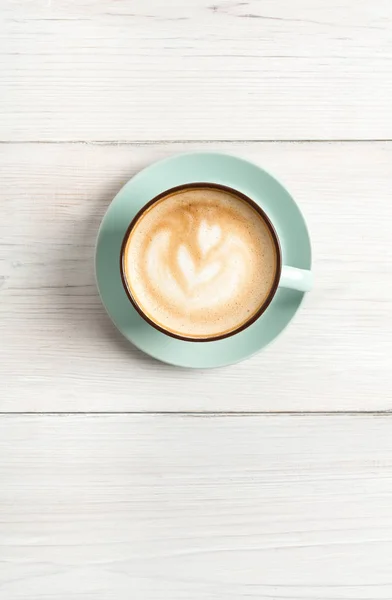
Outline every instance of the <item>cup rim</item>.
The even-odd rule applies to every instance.
[[[160,193],[144,204],[131,221],[126,230],[121,244],[120,257],[120,272],[122,284],[125,292],[130,302],[141,317],[151,326],[155,329],[168,336],[182,341],[191,342],[210,342],[222,340],[235,335],[243,331],[258,320],[268,307],[272,301],[278,288],[282,269],[282,254],[280,242],[275,228],[267,214],[257,203],[244,193],[229,186],[223,184],[211,182],[191,182],[169,188]],[[234,330],[219,335],[206,337],[195,337],[181,335],[166,329],[151,319],[143,310],[139,305],[128,284],[125,274],[125,251],[128,239],[131,232],[142,215],[154,204],[166,196],[181,190],[189,189],[206,188],[204,187],[219,189],[227,192],[239,197],[246,202],[262,217],[268,228],[275,246],[277,261],[275,274],[272,286],[264,302],[258,310],[250,319]]]

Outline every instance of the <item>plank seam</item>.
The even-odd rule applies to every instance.
[[[81,416],[165,416],[169,417],[176,416],[203,417],[249,417],[288,416],[297,417],[310,416],[314,417],[335,416],[373,416],[392,417],[392,409],[390,410],[368,411],[275,411],[271,412],[265,411],[164,411],[61,411],[25,411],[21,412],[13,411],[0,411],[0,417],[5,416],[52,416],[54,417]]]
[[[330,144],[337,143],[341,144],[350,143],[388,143],[392,142],[392,138],[356,139],[346,138],[348,139],[214,139],[204,140],[194,139],[182,140],[178,139],[152,140],[0,140],[0,144],[3,145],[9,144],[16,145],[26,144],[24,145],[42,144],[44,145],[59,144],[118,146],[127,145],[135,146],[156,145],[180,145],[203,144],[207,145],[216,144],[260,144],[265,143],[278,144],[282,143],[303,144],[321,144],[326,143]]]

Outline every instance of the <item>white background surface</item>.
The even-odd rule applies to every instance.
[[[392,598],[392,363],[392,203],[392,6],[389,0],[292,0],[193,0],[189,2],[150,0],[58,0],[6,1],[0,2],[1,28],[0,168],[2,185],[0,227],[0,600],[216,600],[232,598],[339,600]],[[154,362],[134,349],[113,329],[100,304],[93,279],[94,243],[99,223],[112,197],[133,174],[153,161],[178,152],[204,148],[237,154],[264,166],[288,187],[306,216],[312,236],[316,286],[290,329],[268,351],[234,367],[205,372],[182,371]]]

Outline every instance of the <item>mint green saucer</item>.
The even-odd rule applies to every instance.
[[[202,343],[177,340],[162,333],[149,325],[134,309],[125,292],[121,281],[119,260],[122,241],[129,223],[145,203],[167,189],[191,182],[206,182],[219,183],[239,190],[259,204],[269,216],[277,231],[281,244],[284,264],[310,270],[311,262],[311,245],[305,221],[294,200],[278,181],[256,165],[232,156],[215,153],[192,153],[174,156],[154,164],[140,172],[125,185],[113,200],[105,215],[99,231],[96,250],[96,277],[101,299],[111,319],[123,335],[138,348],[155,358],[177,366],[197,368],[219,367],[237,362],[246,358],[265,347],[285,329],[301,305],[304,293],[283,288],[279,288],[272,302],[264,314],[253,324],[238,334],[222,340]]]

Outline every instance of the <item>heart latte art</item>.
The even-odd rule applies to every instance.
[[[255,315],[266,300],[274,283],[277,265],[276,248],[269,228],[259,213],[248,203],[238,196],[219,188],[188,188],[174,192],[151,205],[139,218],[131,230],[125,245],[123,261],[124,275],[133,299],[146,316],[166,331],[189,338],[208,338],[227,334],[241,327]]]

